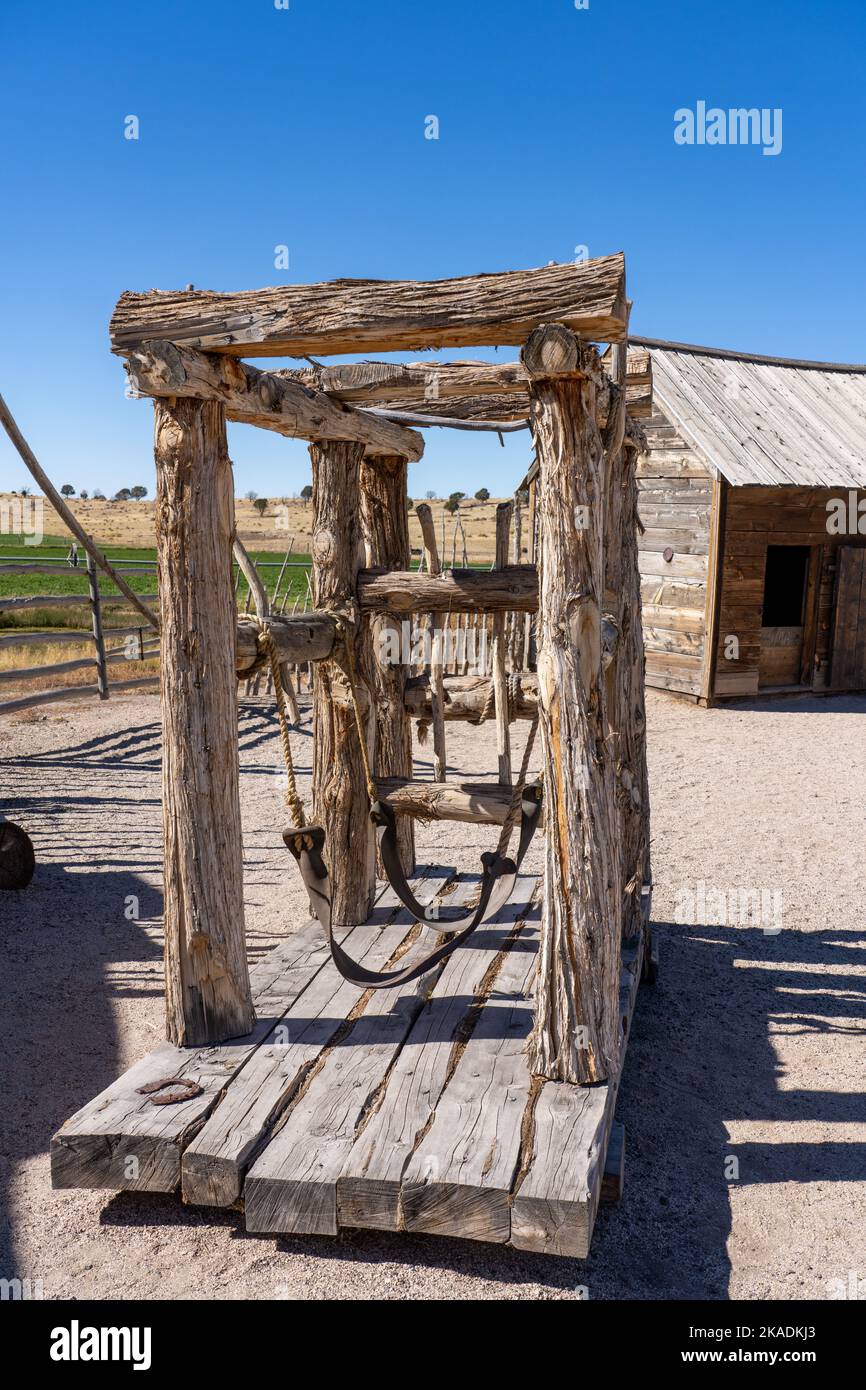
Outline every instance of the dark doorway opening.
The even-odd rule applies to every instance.
[[[804,606],[811,548],[807,546],[768,545],[767,551],[762,621],[762,627],[800,627],[804,620]]]

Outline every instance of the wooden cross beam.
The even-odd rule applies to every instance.
[[[122,294],[111,319],[110,332],[112,350],[125,355],[147,339],[159,339],[234,356],[306,356],[458,346],[521,344],[536,326],[554,319],[582,337],[604,342],[622,341],[626,323],[625,266],[622,252],[594,260],[435,281],[339,280],[317,285],[283,286],[230,294],[207,291],[156,291]]]
[[[157,397],[187,397],[223,403],[227,419],[259,426],[287,436],[316,442],[341,441],[363,444],[369,456],[401,456],[416,462],[424,452],[424,439],[415,431],[377,416],[365,413],[303,385],[231,358],[176,346],[168,341],[148,340],[131,353],[125,365],[132,388],[141,395]]]
[[[392,363],[371,361],[354,364],[325,365],[281,370],[277,375],[323,392],[348,404],[467,420],[490,421],[526,420],[529,416],[529,380],[521,362],[495,363],[473,361]],[[629,349],[627,362],[626,383],[627,412],[635,419],[648,418],[652,411],[652,379],[650,353],[644,349]],[[607,401],[603,392],[599,402],[603,415]],[[610,358],[602,359],[606,367]]]

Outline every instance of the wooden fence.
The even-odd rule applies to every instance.
[[[41,644],[93,643],[93,654],[55,663],[0,670],[0,694],[4,686],[47,676],[61,676],[76,670],[94,669],[95,683],[66,685],[19,695],[0,701],[0,715],[56,701],[91,696],[106,700],[111,692],[156,686],[159,676],[117,679],[109,676],[109,668],[159,655],[159,639],[141,625],[105,629],[103,622],[99,573],[89,554],[87,564],[88,593],[0,598],[0,612],[16,612],[39,609],[90,606],[91,630],[71,629],[54,632],[33,632],[14,629],[0,633],[0,650],[14,647],[27,648]],[[0,562],[0,574],[67,576],[75,571],[63,562],[18,561]],[[156,565],[125,568],[125,575],[156,574]],[[155,602],[157,595],[141,595],[143,601]],[[122,639],[121,645],[107,645],[106,640]]]

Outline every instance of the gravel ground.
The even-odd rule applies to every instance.
[[[0,898],[6,1049],[0,1141],[0,1176],[5,1210],[0,1276],[39,1279],[45,1298],[574,1299],[584,1286],[595,1299],[831,1298],[853,1277],[866,1281],[866,1098],[863,1087],[866,950],[863,943],[866,698],[794,699],[708,711],[650,691],[649,706],[656,928],[661,942],[661,980],[639,996],[618,1108],[628,1138],[623,1202],[602,1209],[588,1262],[546,1258],[468,1242],[357,1232],[334,1239],[247,1236],[239,1215],[182,1207],[174,1197],[50,1190],[47,1148],[52,1131],[162,1037],[159,740],[157,699],[149,696],[57,706],[9,719],[0,727],[0,789],[35,841],[39,868],[30,890]],[[279,840],[279,755],[274,722],[265,705],[250,704],[240,714],[248,938],[255,959],[304,916],[300,883]],[[419,857],[471,868],[496,836],[488,827],[419,826]],[[448,744],[455,775],[488,777],[495,764],[494,730],[450,727]],[[312,750],[307,730],[293,740],[306,786]],[[763,895],[762,913],[751,915],[738,890]],[[429,769],[429,748],[420,748],[418,765]]]

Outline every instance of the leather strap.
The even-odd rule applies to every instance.
[[[393,810],[380,802],[375,802],[370,814],[376,826],[386,872],[399,898],[418,921],[449,934],[449,939],[435,948],[416,965],[387,972],[373,972],[353,959],[335,939],[331,919],[331,887],[328,871],[324,863],[325,831],[320,826],[290,827],[283,831],[284,843],[296,859],[309,896],[311,908],[325,930],[333,961],[343,978],[360,988],[392,988],[418,979],[446,958],[473,933],[483,920],[495,916],[511,895],[523,859],[540,821],[542,802],[542,784],[528,784],[521,795],[521,828],[516,861],[504,856],[488,853],[482,855],[483,873],[479,902],[470,912],[449,920],[433,919],[415,897],[406,881],[399,859]]]

